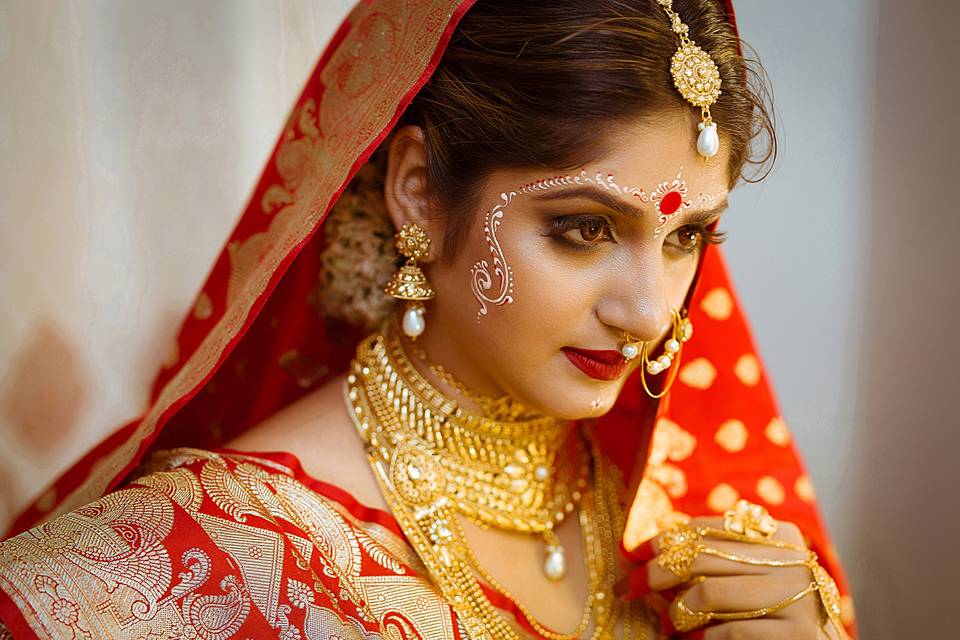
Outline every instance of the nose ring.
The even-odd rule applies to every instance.
[[[664,342],[664,352],[655,359],[650,359],[648,353],[648,343],[644,341],[638,341],[625,331],[623,337],[624,343],[619,350],[627,363],[641,356],[641,377],[644,388],[649,395],[654,398],[659,398],[666,394],[676,377],[676,367],[663,390],[656,395],[650,390],[646,380],[645,374],[656,376],[669,369],[680,360],[683,344],[689,341],[693,335],[693,325],[685,310],[681,312],[671,308],[672,326],[671,336]]]

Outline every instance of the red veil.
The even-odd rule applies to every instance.
[[[400,115],[437,66],[453,30],[474,0],[362,0],[344,21],[320,59],[297,102],[248,205],[212,269],[154,383],[146,413],[112,433],[64,474],[16,520],[10,533],[18,533],[56,515],[78,508],[118,486],[149,451],[175,446],[216,447],[345,369],[363,330],[319,315],[313,294],[318,282],[324,218],[357,171],[392,130]],[[646,396],[636,376],[628,382],[614,410],[600,420],[598,430],[605,451],[639,489],[624,541],[629,546],[648,538],[675,512],[696,515],[721,513],[741,497],[766,505],[776,518],[798,523],[845,596],[848,630],[853,632],[847,585],[817,509],[812,488],[781,416],[717,246],[708,246],[687,303],[697,334],[686,347],[678,380],[668,395],[656,404]]]

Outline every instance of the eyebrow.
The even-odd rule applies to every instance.
[[[639,207],[635,206],[608,192],[598,188],[584,185],[577,187],[548,192],[534,197],[539,201],[546,201],[562,199],[585,198],[596,202],[627,217],[636,218],[642,218],[649,214]],[[707,210],[694,211],[683,217],[690,222],[704,222],[728,209],[729,201],[724,197],[721,203]]]

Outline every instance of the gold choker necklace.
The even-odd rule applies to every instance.
[[[623,525],[616,494],[616,483],[604,465],[597,464],[580,431],[549,417],[514,422],[498,421],[466,411],[428,384],[407,358],[398,337],[377,334],[361,342],[347,379],[346,394],[356,426],[366,446],[370,462],[390,509],[446,599],[452,604],[471,639],[519,639],[518,634],[486,597],[477,576],[510,599],[535,631],[549,640],[579,639],[593,621],[592,638],[612,638],[612,619],[641,638],[647,623],[640,605],[615,602],[611,592],[618,573],[615,553],[617,533]],[[547,565],[557,543],[553,527],[575,509],[578,502],[589,580],[589,594],[579,626],[570,634],[559,634],[543,626],[481,566],[468,543],[458,516],[463,514],[482,525],[546,535],[548,542]]]
[[[469,400],[478,406],[485,416],[494,420],[510,421],[529,420],[538,416],[536,412],[518,401],[508,394],[497,397],[486,396],[474,392],[449,372],[441,364],[431,362],[422,348],[415,348],[414,352],[418,359],[425,364],[433,375],[462,397]]]
[[[441,488],[461,513],[480,525],[543,535],[547,549],[544,571],[551,580],[560,580],[566,572],[565,552],[552,529],[577,508],[589,476],[590,457],[582,439],[564,423],[554,418],[541,416],[523,421],[500,421],[469,412],[439,392],[417,370],[407,356],[398,335],[396,331],[388,337],[376,338],[358,353],[358,358],[370,373],[363,376],[369,380],[366,396],[378,418],[378,426],[389,442],[395,444],[412,436],[425,443],[442,470]]]

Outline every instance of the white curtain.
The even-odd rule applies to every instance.
[[[172,343],[180,321],[240,213],[291,106],[321,50],[353,3],[346,0],[275,3],[231,0],[122,1],[0,0],[0,530],[18,509],[95,442],[144,409],[149,384]]]

